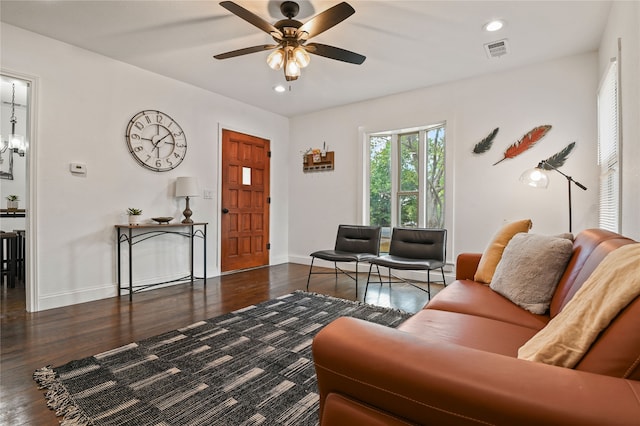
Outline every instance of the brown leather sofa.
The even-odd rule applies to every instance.
[[[640,425],[640,297],[628,305],[600,335],[576,367],[570,369],[517,359],[517,350],[559,313],[605,256],[614,249],[634,241],[618,234],[592,228],[576,235],[572,256],[557,288],[548,315],[535,315],[519,307],[484,285],[472,280],[481,254],[462,254],[457,258],[456,281],[441,291],[421,310],[396,329],[346,317],[338,319],[323,329],[313,340],[313,353],[319,387],[321,426],[380,425]]]

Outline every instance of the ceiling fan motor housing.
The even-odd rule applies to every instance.
[[[282,3],[281,3],[280,7],[281,13],[289,19],[291,19],[296,16],[299,12],[299,6],[296,2],[290,1],[286,1]]]

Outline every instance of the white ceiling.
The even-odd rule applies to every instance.
[[[266,64],[267,51],[224,60],[212,59],[214,54],[250,46],[273,43],[270,36],[227,11],[215,1],[146,1],[90,0],[78,1],[48,0],[44,1],[2,0],[0,4],[0,20],[211,91],[289,117],[336,106],[503,70],[570,55],[597,50],[610,8],[610,1],[412,1],[348,0],[357,13],[311,40],[351,50],[368,57],[362,65],[349,64],[312,55],[310,66],[302,70],[302,76],[290,85],[290,91],[278,95],[272,89],[277,83],[285,83],[282,71],[272,71]],[[280,1],[258,1],[236,0],[238,4],[273,23],[282,18],[279,11]],[[303,22],[340,1],[303,0],[297,19]],[[499,58],[488,59],[482,44],[507,38],[511,53]],[[495,17],[507,21],[506,28],[496,33],[487,33],[482,30],[484,24]]]

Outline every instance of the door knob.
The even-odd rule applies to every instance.
[[[222,211],[223,214],[226,214],[230,211],[226,208],[223,208]]]

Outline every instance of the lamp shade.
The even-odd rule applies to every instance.
[[[532,187],[539,188],[547,188],[549,184],[549,179],[546,172],[542,169],[538,167],[526,170],[520,177],[520,181],[525,184]]]
[[[281,49],[277,49],[270,54],[267,59],[267,64],[268,62],[269,67],[275,70],[280,70],[282,67],[284,63],[285,55],[283,50]]]
[[[199,188],[198,183],[196,178],[192,177],[178,177],[176,181],[176,185],[175,194],[176,197],[199,197]]]

